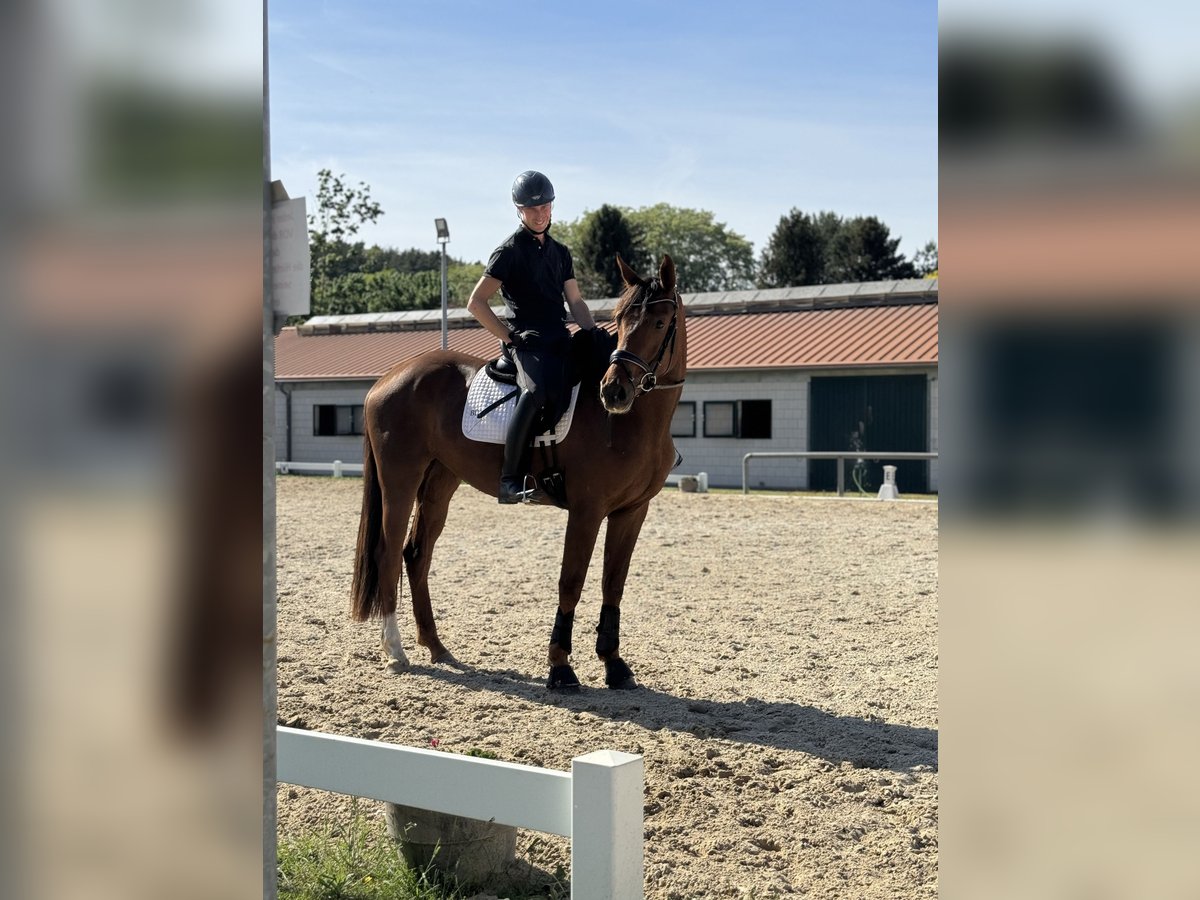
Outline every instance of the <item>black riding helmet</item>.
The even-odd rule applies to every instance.
[[[555,198],[554,189],[549,179],[543,174],[537,171],[529,170],[518,175],[513,184],[512,191],[512,197],[514,205],[521,208],[538,206],[552,202]]]

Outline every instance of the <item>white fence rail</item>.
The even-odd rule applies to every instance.
[[[329,474],[336,478],[346,475],[362,476],[364,466],[360,463],[344,463],[338,459],[331,463],[287,461],[276,461],[275,468],[277,474]],[[677,474],[669,474],[664,481],[666,485],[677,486],[681,479],[688,476]],[[707,473],[702,472],[697,476],[692,476],[700,479],[700,488],[702,492],[707,490]]]
[[[330,474],[334,477],[341,477],[345,475],[363,475],[363,463],[346,463],[336,460],[331,463],[287,461],[277,461],[275,465],[277,474]]]
[[[935,452],[880,452],[872,451],[769,451],[745,453],[742,460],[742,494],[748,494],[748,475],[749,461],[753,458],[792,458],[815,459],[835,459],[837,463],[837,496],[845,496],[845,473],[844,464],[846,459],[868,459],[876,461],[909,460],[935,460],[939,455]]]
[[[564,836],[571,839],[571,900],[605,900],[643,897],[643,757],[605,749],[574,758],[570,773],[480,758],[282,727],[277,728],[277,781],[405,805]]]

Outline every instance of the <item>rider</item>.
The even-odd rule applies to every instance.
[[[567,366],[570,350],[569,332],[566,325],[566,306],[582,330],[597,328],[576,281],[570,250],[550,236],[551,212],[555,194],[550,180],[538,171],[526,171],[517,176],[512,187],[512,197],[521,225],[493,253],[466,306],[485,329],[498,338],[517,365],[520,393],[506,438],[498,500],[502,505],[533,499],[536,492],[524,490],[524,477],[529,465],[531,430],[541,408],[567,391]],[[511,318],[503,322],[490,308],[489,301],[499,288]]]

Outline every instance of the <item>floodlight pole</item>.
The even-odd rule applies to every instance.
[[[447,259],[446,246],[449,240],[449,232],[445,218],[435,218],[435,225],[441,250],[441,346],[442,350],[448,349],[448,295],[447,272]]]

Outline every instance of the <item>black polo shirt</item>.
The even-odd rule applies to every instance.
[[[534,329],[547,336],[566,331],[567,311],[564,294],[564,283],[575,277],[570,251],[547,234],[543,244],[522,225],[492,253],[484,274],[501,281],[501,293],[512,315],[510,325],[517,331]]]

